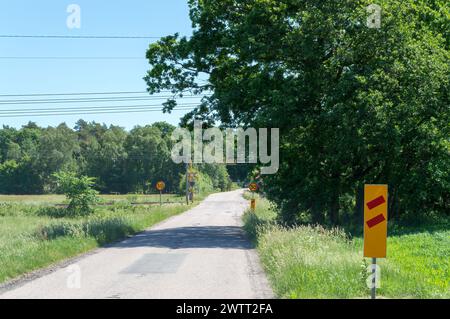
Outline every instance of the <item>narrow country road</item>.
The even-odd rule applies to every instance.
[[[191,298],[273,298],[272,292],[259,263],[258,256],[243,232],[241,218],[244,211],[248,206],[248,202],[242,198],[242,190],[211,195],[199,205],[183,214],[171,218],[146,231],[107,248],[103,248],[76,260],[71,264],[59,267],[31,281],[25,281],[0,294],[0,298]],[[80,287],[76,289],[76,278],[73,271],[78,269],[80,274]]]

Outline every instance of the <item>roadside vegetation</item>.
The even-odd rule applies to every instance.
[[[369,298],[370,292],[366,285],[370,260],[363,258],[362,248],[363,244],[361,236],[357,235],[353,236],[342,229],[308,225],[284,227],[278,222],[275,208],[266,199],[258,198],[256,213],[247,212],[244,216],[245,229],[255,242],[264,268],[267,273],[272,286],[277,296],[283,298]],[[377,289],[377,295],[381,298],[450,298],[450,219],[429,220],[426,224],[414,225],[395,223],[389,225],[387,258],[379,261],[381,269],[381,288]]]
[[[379,0],[380,27],[369,27],[372,16],[368,14],[368,6],[375,3],[371,0],[344,0],[252,1],[243,3],[239,0],[189,1],[190,16],[195,30],[189,38],[172,33],[149,45],[146,56],[150,65],[145,81],[149,92],[156,93],[166,90],[174,93],[164,104],[168,111],[177,105],[176,97],[185,95],[185,91],[212,94],[195,109],[183,117],[182,124],[191,125],[193,120],[202,119],[207,123],[220,123],[220,127],[279,128],[279,169],[276,174],[263,176],[263,190],[268,199],[277,204],[280,219],[292,225],[306,222],[343,227],[354,218],[360,209],[364,184],[389,184],[388,204],[390,216],[398,220],[407,215],[416,217],[429,213],[447,216],[450,210],[450,163],[449,159],[450,143],[450,94],[450,28],[448,0]]]
[[[0,203],[5,204],[11,204],[42,205],[46,204],[61,205],[67,205],[69,201],[63,194],[49,194],[47,195],[0,195]],[[99,194],[98,199],[97,206],[108,205],[120,202],[127,202],[139,204],[148,203],[159,203],[159,194],[119,194],[115,195],[109,194]],[[163,193],[162,198],[163,202],[178,203],[183,203],[185,199],[184,195],[176,194],[169,194]]]
[[[176,127],[163,122],[137,127],[129,131],[113,125],[108,126],[93,122],[88,123],[80,119],[72,130],[64,123],[54,127],[43,128],[31,122],[19,129],[6,126],[0,129],[0,197],[0,283],[67,258],[74,256],[141,231],[171,216],[181,213],[189,208],[185,203],[185,192],[186,168],[184,164],[176,164],[171,160],[170,151],[172,146],[171,133]],[[196,184],[190,186],[197,202],[209,193],[234,189],[225,165],[199,164],[188,169],[197,173]],[[161,180],[165,182],[161,208],[159,191],[155,190],[155,184]]]

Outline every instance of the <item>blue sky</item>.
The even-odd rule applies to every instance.
[[[127,1],[119,0],[110,1],[102,0],[43,0],[37,1],[11,0],[0,0],[0,35],[84,35],[163,36],[177,32],[183,35],[191,35],[191,24],[188,14],[187,0],[131,0]],[[149,67],[148,63],[145,59],[129,60],[8,60],[0,59],[0,95],[11,94],[92,92],[145,91],[146,85],[142,79]],[[102,56],[144,57],[149,43],[156,40],[142,39],[60,39],[0,38],[0,57],[49,56],[79,56],[83,57]],[[43,126],[55,125],[65,121],[70,127],[80,118],[90,121],[119,125],[129,129],[136,125],[143,125],[163,120],[176,125],[184,111],[178,111],[169,115],[158,112],[142,113],[114,114],[9,118],[0,118],[0,125],[19,127],[31,120]],[[67,14],[66,9],[69,4],[78,4],[81,8],[81,29],[69,29],[66,25]],[[0,109],[54,107],[60,105],[0,105]],[[121,105],[140,104],[157,104],[151,100],[146,102],[126,102]],[[64,106],[77,107],[78,103]],[[102,105],[118,105],[110,102]],[[82,106],[92,105],[85,102]]]

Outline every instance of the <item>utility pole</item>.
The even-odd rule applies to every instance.
[[[186,204],[189,205],[189,184],[188,180],[189,168],[189,163],[186,163],[186,181],[185,179],[186,187]]]

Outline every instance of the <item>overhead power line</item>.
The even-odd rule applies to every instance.
[[[175,98],[177,97],[172,96],[132,96],[130,97],[104,98],[84,98],[62,99],[56,99],[24,100],[0,100],[0,105],[11,105],[48,104],[71,103],[84,103],[97,102],[101,103],[108,102],[113,102],[136,101],[150,101],[166,99]],[[199,99],[203,96],[185,96],[179,99]]]
[[[31,114],[9,115],[0,115],[0,118],[4,118],[23,117],[35,117],[50,116],[54,116],[81,115],[88,115],[93,114],[91,115],[100,114],[110,114],[131,113],[140,113],[151,112],[160,111],[158,110],[132,110],[128,111],[115,111],[99,112],[79,113],[80,112],[72,113],[62,113],[40,114]],[[185,110],[183,111],[191,110],[191,109],[180,109],[176,108],[171,111],[178,111]]]
[[[118,91],[120,92],[99,92],[77,93],[43,93],[21,94],[1,94],[0,97],[21,97],[40,96],[62,96],[83,95],[109,95],[130,94],[140,94],[149,93],[146,91],[132,91],[124,92]]]
[[[162,105],[154,105],[156,104],[149,105],[145,105],[139,104],[141,105],[122,105],[104,106],[76,107],[54,108],[56,107],[50,108],[40,108],[12,109],[0,110],[0,114],[21,113],[46,112],[56,112],[77,111],[83,112],[85,111],[108,110],[127,109],[140,108],[151,109],[155,109],[160,110],[162,107]],[[185,107],[192,107],[198,105],[198,103],[186,103],[184,104],[176,105],[180,108]]]
[[[21,114],[8,114],[6,115],[0,114],[0,118],[24,117],[33,117],[52,116],[56,116],[79,115],[102,114],[109,114],[132,113],[138,113],[153,112],[157,112],[157,111],[161,112],[161,110],[153,109],[135,109],[131,110],[123,110],[103,111],[87,112],[79,113],[81,112],[65,113],[58,112],[56,113],[51,113]],[[175,108],[171,111],[187,111],[195,109],[192,107],[190,108]]]
[[[141,36],[137,35],[127,36],[109,35],[111,36],[103,35],[28,35],[8,34],[1,34],[0,38],[35,38],[58,39],[158,39],[162,37],[150,36]]]
[[[41,93],[19,94],[0,94],[0,97],[26,97],[47,96],[71,96],[94,95],[112,95],[135,94],[150,94],[146,91],[118,91],[116,92],[80,92],[58,93]],[[162,90],[158,93],[173,93],[169,90]],[[187,93],[188,90],[183,91]]]
[[[78,57],[62,56],[0,56],[0,60],[144,60],[147,58],[143,57],[91,57],[87,56],[83,57],[83,56]]]

